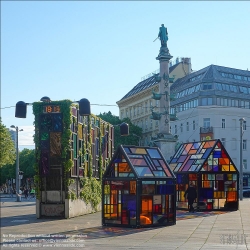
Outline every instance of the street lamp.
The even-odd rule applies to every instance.
[[[243,198],[243,161],[242,157],[243,151],[243,122],[246,120],[243,118],[241,118],[239,119],[240,123],[240,179],[239,177],[240,181],[240,200],[244,199]]]
[[[20,202],[21,200],[21,196],[19,196],[20,183],[19,182],[19,157],[18,140],[18,133],[19,131],[23,131],[23,129],[21,129],[19,130],[18,126],[11,125],[10,127],[15,129],[16,131],[16,194],[17,200],[15,201]]]
[[[140,143],[141,137],[133,133],[132,135],[138,138],[139,138],[138,144],[140,147]]]

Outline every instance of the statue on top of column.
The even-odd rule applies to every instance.
[[[163,47],[167,47],[168,35],[167,28],[163,26],[165,25],[163,23],[159,29],[158,37],[161,41],[161,46]]]

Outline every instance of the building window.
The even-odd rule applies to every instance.
[[[149,128],[148,127],[148,122],[146,117],[145,122],[145,129]]]
[[[187,131],[189,131],[189,121],[188,123],[187,121],[186,126]]]
[[[226,129],[225,128],[225,119],[222,119],[222,128]]]
[[[170,134],[172,134],[172,129],[170,125]]]
[[[210,83],[204,83],[203,86],[203,90],[207,90],[212,89],[212,84]]]
[[[247,150],[247,140],[243,140],[243,150]]]
[[[175,134],[177,134],[177,125],[175,125]]]
[[[195,130],[195,121],[193,121],[193,130]]]
[[[134,116],[136,116],[136,107],[134,107]]]
[[[221,138],[222,145],[225,147],[226,145],[226,138]]]
[[[204,106],[212,105],[212,98],[202,98],[201,101],[201,105]]]
[[[243,121],[243,130],[246,130],[246,121]]]
[[[205,128],[209,128],[210,126],[210,118],[203,118],[203,127]]]
[[[126,117],[128,117],[128,110],[126,110]]]
[[[156,107],[159,107],[159,100],[156,100]]]
[[[150,119],[150,128],[154,127],[153,126],[153,121],[154,120]]]
[[[130,109],[130,119],[132,116],[132,109]]]
[[[147,102],[145,102],[145,112],[147,112]]]
[[[219,98],[216,99],[216,104],[219,106],[221,106],[221,99]]]
[[[243,159],[243,169],[246,170],[247,170],[247,159]]]
[[[183,132],[183,124],[181,123],[180,127],[180,131]]]

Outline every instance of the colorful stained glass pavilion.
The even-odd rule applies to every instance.
[[[220,140],[210,140],[206,141],[185,143],[181,145],[173,157],[170,162],[170,167],[176,176],[177,201],[176,208],[184,209],[188,208],[187,200],[185,199],[184,194],[190,182],[191,182],[197,187],[197,197],[196,204],[200,209],[211,210],[238,209],[239,172],[227,152]]]
[[[133,227],[159,226],[176,224],[176,189],[175,191],[176,181],[174,175],[158,148],[148,147],[126,146],[120,145],[116,151],[103,177],[102,224],[106,226],[110,225],[114,226]]]

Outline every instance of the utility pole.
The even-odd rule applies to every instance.
[[[19,131],[23,131],[23,129],[19,130],[18,126],[11,125],[11,128],[14,128],[16,131],[16,196],[17,200],[15,201],[20,202],[21,202],[21,197],[19,193],[20,187],[19,170],[19,157],[18,140],[18,135]]]
[[[242,158],[243,150],[243,122],[246,120],[243,118],[241,118],[239,119],[240,123],[240,179],[239,177],[240,181],[240,188],[239,197],[241,201],[243,198],[243,156]]]

